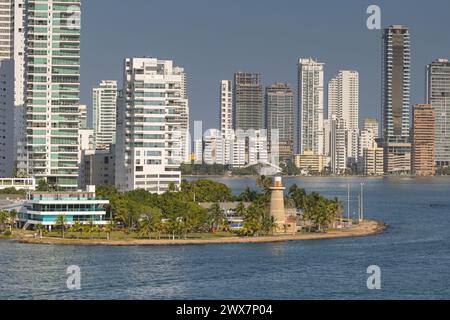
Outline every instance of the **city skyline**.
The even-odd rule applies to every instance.
[[[164,33],[171,39],[178,39],[183,45],[183,50],[177,50],[175,44],[164,39],[152,27],[161,22],[159,17],[136,30],[132,29],[151,4],[138,0],[133,0],[135,6],[125,8],[136,14],[136,21],[129,26],[120,24],[120,30],[111,22],[104,26],[97,23],[99,9],[104,10],[103,1],[90,2],[83,5],[82,34],[82,85],[81,102],[89,104],[91,88],[102,79],[115,79],[121,82],[121,62],[124,57],[149,55],[165,59],[171,59],[184,66],[188,75],[191,112],[191,121],[202,120],[205,128],[219,128],[215,108],[219,92],[217,84],[223,79],[232,79],[233,73],[240,70],[261,73],[263,87],[275,82],[297,83],[295,66],[298,58],[311,56],[325,62],[325,80],[326,84],[340,69],[354,69],[360,73],[361,91],[361,107],[360,122],[369,115],[380,120],[381,90],[380,78],[381,30],[367,30],[366,23],[368,2],[354,1],[349,5],[336,11],[337,4],[324,3],[309,4],[299,9],[299,4],[288,2],[278,6],[264,1],[259,3],[257,14],[250,14],[251,3],[223,5],[218,3],[216,11],[202,5],[202,1],[190,4],[186,10],[181,10],[186,4],[178,3],[180,19],[185,22],[194,16],[197,5],[212,12],[197,19],[197,23],[182,30],[172,27]],[[393,3],[379,1],[382,14],[382,27],[398,23],[409,27],[412,37],[411,104],[425,103],[425,90],[424,67],[436,59],[448,55],[450,45],[438,40],[445,30],[442,25],[446,23],[442,11],[433,14],[432,24],[423,25],[420,18],[403,11],[405,3]],[[244,28],[241,35],[237,35],[232,30],[257,19],[258,14],[264,20],[275,7],[277,24],[269,22],[265,28],[270,36],[284,29],[286,35],[276,40],[276,46],[267,46],[261,37],[259,27]],[[320,16],[330,20],[329,25],[338,23],[338,28],[311,30],[310,35],[305,28],[312,18],[307,15],[308,10],[318,10]],[[121,9],[125,4],[112,0],[106,21],[118,18]],[[121,46],[109,40],[112,35],[117,36],[131,31],[137,36],[124,39]],[[217,12],[227,13],[237,25],[231,30],[224,25],[225,21]],[[426,4],[416,3],[413,9],[426,16]],[[356,41],[361,54],[354,54]],[[162,2],[157,4],[163,11],[167,4]],[[211,73],[209,67],[213,62],[216,70]],[[443,8],[450,7],[449,3],[441,2]],[[140,36],[150,41],[138,41]],[[245,50],[232,50],[237,46]],[[431,31],[436,37],[427,36]],[[283,13],[283,19],[278,18]],[[104,51],[108,56],[102,56]],[[337,37],[335,30],[339,30]],[[217,37],[217,33],[224,36]]]

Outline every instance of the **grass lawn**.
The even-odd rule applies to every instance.
[[[69,232],[65,231],[65,239],[101,239],[106,240],[108,235],[104,232],[97,233],[97,232],[90,234],[83,232],[82,234],[79,232]],[[187,234],[187,239],[208,239],[228,237],[236,236],[235,234],[228,232],[217,232],[215,233],[191,233]],[[129,240],[144,239],[148,239],[147,237],[145,238],[139,237],[137,232],[112,231],[111,236],[111,240]],[[47,232],[42,236],[46,237],[57,238],[62,238],[62,235],[60,231],[53,231]],[[161,234],[161,239],[172,239],[172,235]],[[152,234],[152,239],[156,239],[156,234]]]

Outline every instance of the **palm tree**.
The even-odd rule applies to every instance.
[[[92,234],[95,230],[95,226],[94,221],[92,218],[90,218],[89,223],[85,226],[90,239],[93,239]]]
[[[58,215],[55,221],[55,226],[61,226],[62,238],[65,238],[65,232],[66,224],[67,220],[65,215]]]
[[[80,232],[80,238],[82,238],[83,230],[83,226],[81,222],[80,221],[76,221],[72,226],[72,229],[76,232]]]
[[[36,231],[38,231],[40,239],[41,238],[42,238],[44,230],[45,230],[45,227],[41,224],[36,224],[38,225],[34,225],[36,226],[34,227]]]
[[[115,226],[113,219],[109,220],[107,224],[103,226],[105,227],[103,228],[106,233],[107,239],[108,240],[112,239],[111,238],[111,234],[114,229],[114,225]]]
[[[239,202],[236,208],[236,213],[238,217],[244,217],[245,215],[245,211],[246,209],[244,204],[242,203],[244,202]]]
[[[1,210],[0,213],[0,230],[4,230],[5,227],[9,219],[9,215],[8,211],[4,210]]]
[[[18,214],[16,210],[11,210],[9,213],[10,227],[11,229],[11,226],[16,224],[16,219],[17,221]]]
[[[225,219],[225,216],[223,211],[220,207],[220,204],[218,203],[214,203],[209,209],[209,213],[211,217],[211,221],[214,229],[215,226],[216,230],[220,230],[220,227],[222,223]]]
[[[148,237],[148,239],[151,239],[151,232],[153,231],[153,227],[152,220],[150,215],[145,215],[139,223],[139,232],[138,230],[139,237]]]

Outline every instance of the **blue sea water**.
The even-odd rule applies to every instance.
[[[287,178],[284,183],[288,186],[294,182],[310,191],[317,191],[329,197],[339,196],[345,202],[347,195],[347,183],[351,185],[351,212],[356,211],[360,182],[364,182],[364,193],[366,218],[385,221],[389,226],[385,232],[379,235],[367,237],[280,243],[155,247],[92,247],[27,245],[0,240],[0,299],[7,299],[450,299],[450,178],[413,179],[409,178],[378,178],[362,180],[358,178]],[[78,265],[81,269],[81,290],[71,291],[66,288],[66,268],[71,265]],[[372,264],[381,268],[381,290],[367,290],[367,268]],[[247,186],[255,187],[254,178],[221,178],[216,180],[229,184],[237,194]]]

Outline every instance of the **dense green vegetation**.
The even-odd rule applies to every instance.
[[[239,195],[233,196],[230,188],[224,184],[208,180],[183,181],[179,191],[175,190],[159,195],[149,193],[143,190],[136,190],[124,193],[120,193],[112,187],[105,187],[97,189],[97,196],[110,199],[110,206],[108,210],[108,216],[112,217],[113,221],[129,232],[136,232],[142,238],[159,238],[163,237],[176,238],[186,238],[188,234],[229,231],[227,220],[219,206],[219,202],[235,201],[240,202],[237,209],[238,215],[244,218],[243,228],[237,234],[251,236],[267,235],[273,233],[275,224],[269,213],[271,178],[260,176],[257,180],[259,191],[252,190],[248,187]],[[297,208],[303,212],[303,219],[310,221],[310,230],[322,230],[330,225],[334,220],[342,215],[342,205],[337,199],[329,200],[316,193],[307,194],[305,190],[293,185],[289,190],[286,201],[292,208]],[[209,210],[203,208],[197,203],[208,202],[213,203]],[[249,206],[245,209],[244,202],[251,202]]]
[[[257,178],[258,191],[247,188],[240,194],[234,197],[231,190],[227,185],[209,180],[183,181],[178,191],[174,186],[169,192],[159,195],[140,189],[124,193],[119,192],[113,187],[97,187],[97,197],[110,199],[110,205],[106,208],[107,218],[111,221],[105,226],[98,226],[93,222],[69,224],[64,215],[57,216],[55,230],[48,235],[52,236],[86,238],[97,238],[104,237],[108,239],[122,237],[130,238],[153,239],[167,238],[172,239],[183,239],[210,234],[232,235],[233,233],[243,236],[258,236],[272,234],[276,225],[269,213],[270,201],[270,188],[273,183],[270,177],[261,176]],[[329,200],[316,193],[307,194],[305,190],[293,185],[286,196],[286,202],[289,207],[297,209],[302,213],[302,220],[308,221],[309,231],[324,231],[334,221],[342,216],[342,204],[336,199]],[[229,227],[227,218],[220,208],[220,202],[238,201],[237,214],[243,218],[243,228],[237,231],[232,232]],[[0,230],[4,230],[13,224],[18,214],[1,211],[0,216]],[[46,232],[42,226],[36,226],[35,232],[42,237]],[[203,208],[200,204],[207,202],[213,204],[207,209]]]
[[[5,236],[10,236],[12,228],[15,226],[15,222],[17,218],[18,214],[16,210],[6,211],[8,210],[1,210],[0,213],[0,233],[4,235]]]
[[[26,190],[18,190],[13,187],[9,188],[2,189],[0,190],[0,194],[14,195],[25,194],[26,192]]]

